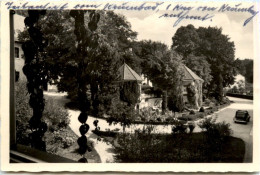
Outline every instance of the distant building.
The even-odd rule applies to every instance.
[[[184,74],[183,81],[183,85],[182,89],[183,97],[185,103],[190,103],[188,99],[188,95],[187,90],[188,86],[192,85],[196,87],[195,88],[196,94],[195,93],[196,100],[195,102],[197,107],[203,106],[202,105],[203,100],[202,97],[202,89],[204,80],[194,73],[194,72],[184,65],[183,64]],[[162,102],[161,98],[156,98],[150,95],[149,95],[142,93],[141,96],[141,101],[140,108],[151,106],[150,107],[158,106],[156,107],[160,108],[161,106],[161,102]],[[142,75],[142,77],[144,80],[142,83],[142,89],[152,88],[153,87],[152,82],[149,81],[149,79],[144,77],[144,75]]]
[[[19,15],[16,15],[15,13],[14,18],[14,42],[14,49],[15,65],[15,69],[16,81],[22,80],[26,80],[26,77],[23,72],[22,69],[24,65],[24,60],[23,56],[22,43],[18,41],[18,36],[19,32],[24,30],[25,27],[24,22],[24,17]]]

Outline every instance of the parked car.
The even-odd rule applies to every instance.
[[[244,110],[237,110],[234,118],[233,119],[235,123],[246,123],[247,124],[250,120],[250,116],[248,112],[249,111]]]

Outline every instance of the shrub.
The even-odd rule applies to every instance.
[[[190,114],[195,114],[195,112],[196,111],[192,110],[191,109]]]
[[[208,129],[210,128],[215,124],[216,120],[216,119],[212,117],[208,117],[198,123],[198,125],[202,130],[206,131],[210,130]]]
[[[187,128],[187,126],[182,123],[184,122],[176,122],[176,123],[172,128],[172,132],[173,134],[180,133],[185,133]]]
[[[205,112],[204,108],[202,106],[199,111],[200,112]]]
[[[47,98],[45,104],[45,108],[43,112],[43,121],[44,119],[46,123],[48,123],[49,130],[52,132],[60,130],[61,128],[65,128],[69,125],[70,121],[68,112],[67,111],[63,106],[53,99],[51,98]]]
[[[196,126],[194,122],[188,122],[189,133],[192,133]]]
[[[140,91],[138,83],[135,81],[128,81],[130,82],[125,82],[121,84],[120,89],[120,99],[125,102],[126,102],[130,105],[135,105],[138,101],[140,95]]]
[[[134,106],[130,106],[126,103],[122,102],[119,102],[115,105],[114,105],[111,111],[110,117],[106,119],[108,120],[107,121],[111,126],[111,124],[115,124],[120,123],[120,124],[123,128],[123,131],[125,131],[125,127],[126,127],[130,126],[138,114],[137,115],[135,109],[134,111]]]
[[[58,150],[52,149],[52,147],[56,147],[60,148],[58,147],[65,148],[63,149],[70,147],[74,142],[75,144],[75,138],[68,133],[67,132],[66,130],[58,130],[60,131],[55,131],[49,135],[47,135],[52,137],[52,139],[49,139],[49,143],[48,144],[50,148],[49,149],[52,153],[56,153],[57,151]]]
[[[32,110],[29,105],[28,103],[29,101],[29,95],[27,92],[26,86],[26,82],[24,81],[19,81],[15,83],[15,95],[16,123],[16,131],[17,143],[25,145],[29,145],[30,144],[29,133],[31,133],[31,131],[29,127],[29,120],[32,116]]]
[[[46,140],[46,144],[48,148],[47,151],[55,154],[59,147],[65,148],[71,145],[74,139],[70,138],[71,137],[65,133],[69,131],[64,132],[60,131],[68,127],[69,122],[69,117],[68,113],[62,106],[62,105],[50,98],[47,98],[45,102],[45,106],[42,119],[48,124],[48,130],[45,134]],[[28,104],[29,100],[29,96],[27,93],[26,82],[20,81],[15,84],[16,116],[16,125],[17,123],[16,129],[17,143],[25,145],[30,145],[29,135],[31,131],[29,127],[29,120],[32,116],[32,110]],[[52,133],[57,132],[54,134]]]
[[[231,128],[229,123],[222,122],[220,123],[216,123],[216,118],[210,117],[207,118],[202,121],[203,122],[198,123],[198,125],[202,130],[206,131],[207,135],[212,139],[216,138],[220,138],[221,139],[227,136],[230,136],[232,132]]]
[[[230,125],[229,123],[225,123],[225,121],[224,121],[220,123],[213,124],[212,127],[209,128],[208,131],[207,131],[210,136],[214,137],[218,137],[222,139],[227,136],[230,136],[232,132],[231,127],[230,129]]]

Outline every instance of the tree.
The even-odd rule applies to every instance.
[[[183,56],[185,61],[188,57],[188,55],[192,55],[201,57],[204,61],[204,65],[206,68],[206,61],[210,66],[211,74],[212,78],[207,89],[208,89],[207,95],[214,93],[216,98],[221,102],[223,98],[223,87],[227,87],[229,85],[234,83],[234,76],[236,72],[234,65],[234,53],[235,51],[234,44],[227,35],[222,34],[222,28],[210,27],[206,28],[200,27],[197,29],[192,26],[193,25],[189,25],[185,27],[180,27],[176,32],[172,39],[173,43],[171,48]],[[207,77],[209,77],[209,72],[207,72]],[[193,66],[189,67],[193,70]],[[196,65],[196,62],[193,64]]]
[[[180,107],[182,104],[181,99],[182,97],[181,86],[182,79],[181,58],[176,52],[170,51],[166,45],[159,42],[145,41],[141,41],[136,44],[135,51],[136,55],[138,55],[141,60],[142,73],[152,82],[154,86],[162,90],[163,91],[163,95],[162,110],[164,111],[167,109],[168,103],[167,101],[169,96],[175,96],[175,99],[179,99],[176,101],[180,102]]]
[[[184,60],[186,60],[187,56],[194,53],[195,50],[199,49],[200,36],[199,35],[193,25],[188,25],[185,27],[183,26],[178,29],[175,34],[173,38],[172,36],[173,45],[172,43],[172,48],[174,51],[175,49],[177,53],[181,53],[183,57]]]
[[[96,49],[88,50],[88,63],[86,66],[86,79],[88,86],[87,90],[91,92],[91,97],[88,97],[92,106],[92,112],[96,115],[101,115],[113,104],[107,100],[109,95],[112,99],[115,89],[112,82],[115,81],[117,74],[114,72],[122,65],[124,61],[135,69],[140,70],[136,56],[129,50],[137,34],[136,32],[132,31],[130,23],[126,21],[125,17],[117,14],[111,11],[98,11],[100,15],[100,19],[97,30],[94,33],[91,42],[97,46]],[[46,18],[44,18],[39,21],[42,25],[42,29],[50,44],[46,47],[46,68],[48,70],[48,77],[49,81],[54,80],[58,86],[59,91],[67,91],[69,98],[76,102],[78,101],[78,96],[76,91],[77,87],[77,71],[79,67],[79,59],[77,55],[76,38],[73,27],[73,20],[69,15],[69,11],[47,11]],[[22,32],[19,36],[20,41],[24,41],[28,39],[28,33]],[[86,13],[84,19],[86,25],[90,19]],[[87,33],[91,32],[86,27]]]
[[[188,55],[186,59],[184,60],[184,64],[189,68],[197,75],[204,80],[203,84],[203,88],[206,89],[207,89],[211,82],[212,78],[210,65],[206,59],[205,56],[200,56]]]
[[[253,83],[253,71],[254,73],[253,68],[254,70],[253,65],[253,60],[252,60],[247,64],[246,65],[246,71],[245,78],[248,83]]]

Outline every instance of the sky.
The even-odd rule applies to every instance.
[[[178,28],[182,26],[186,26],[190,24],[194,25],[196,28],[200,27],[209,27],[207,26],[222,28],[222,33],[230,37],[230,41],[234,42],[236,50],[235,51],[235,58],[245,59],[246,58],[253,59],[254,55],[254,42],[253,35],[254,37],[253,29],[254,29],[252,21],[243,27],[244,21],[252,15],[249,13],[234,13],[230,12],[224,13],[216,13],[212,20],[205,21],[185,20],[181,21],[175,28],[173,25],[177,19],[175,18],[158,18],[167,11],[161,11],[156,13],[138,12],[119,12],[125,16],[126,16],[127,20],[131,23],[132,29],[138,33],[138,40],[147,40],[158,41],[162,42],[166,44],[170,47],[172,43],[172,37],[175,33]],[[195,14],[197,13],[191,10],[190,14]],[[168,12],[175,14],[177,12],[168,11]],[[249,7],[246,4],[245,7]]]

